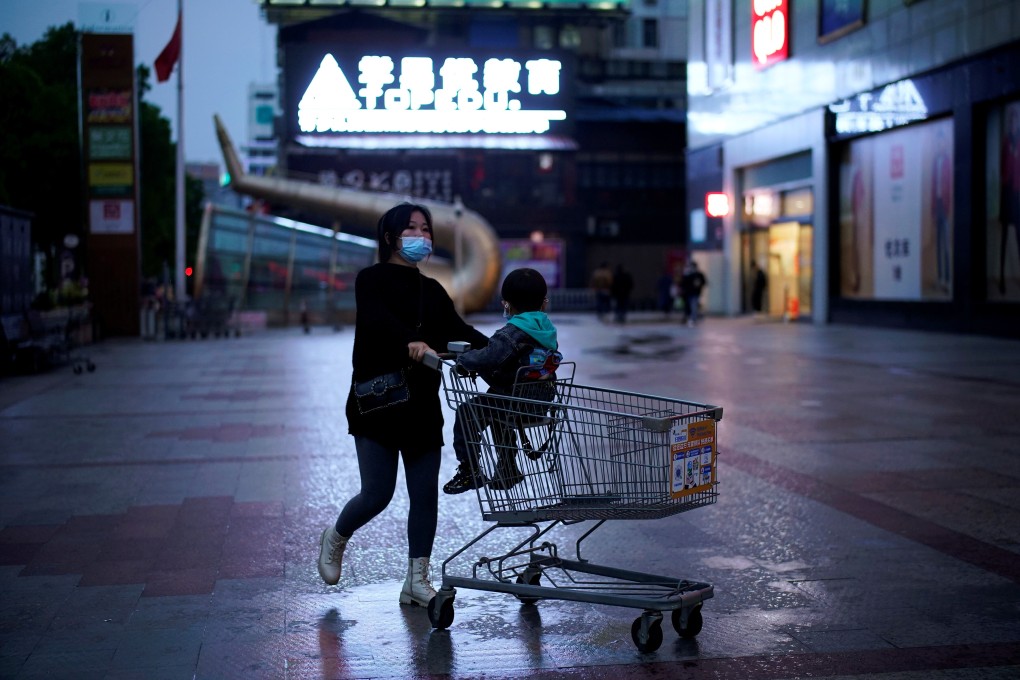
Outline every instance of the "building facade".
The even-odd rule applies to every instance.
[[[1009,0],[735,0],[693,0],[689,8],[687,197],[690,243],[710,270],[710,308],[730,316],[751,311],[752,261],[768,274],[764,313],[774,318],[856,323],[1020,336],[1020,246],[1017,242],[1020,214],[1020,72],[1010,64],[1020,63],[1020,5]],[[729,199],[729,212],[706,215],[705,194],[719,191]]]
[[[684,131],[686,4],[678,0],[560,3],[480,3],[469,1],[453,3],[377,4],[262,2],[268,20],[277,24],[280,69],[279,171],[291,178],[463,204],[487,218],[500,238],[505,268],[526,265],[541,269],[554,288],[585,287],[590,270],[602,259],[623,264],[637,275],[636,295],[651,298],[659,265],[683,246]],[[370,236],[373,224],[341,224],[342,229]],[[299,215],[308,222],[322,217]]]

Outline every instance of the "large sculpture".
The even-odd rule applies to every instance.
[[[232,142],[218,115],[214,115],[214,123],[232,188],[239,193],[313,212],[335,219],[373,225],[384,212],[397,203],[408,200],[425,205],[432,212],[436,241],[449,249],[459,251],[460,259],[453,267],[438,263],[430,264],[426,272],[440,281],[465,313],[482,310],[489,304],[499,283],[501,268],[497,235],[487,221],[480,214],[460,206],[388,193],[368,192],[283,178],[253,176],[244,172]],[[461,243],[456,247],[458,237]]]

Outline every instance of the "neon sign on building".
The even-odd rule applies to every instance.
[[[928,117],[928,107],[914,82],[909,78],[888,85],[878,90],[859,94],[854,97],[832,104],[828,107],[835,117],[835,128],[837,135],[845,135],[880,131],[908,124]]]
[[[789,44],[788,18],[789,18],[788,0],[752,0],[752,61],[759,70],[788,58]]]
[[[375,54],[338,60],[332,53],[325,55],[297,103],[297,130],[305,134],[355,133],[460,133],[542,134],[548,132],[554,122],[567,120],[566,112],[559,106],[563,66],[560,60],[547,58],[520,59],[514,58],[458,56],[435,58],[421,55],[397,57],[384,54]]]

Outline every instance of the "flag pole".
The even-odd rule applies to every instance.
[[[185,264],[185,191],[184,128],[183,87],[183,64],[184,60],[183,43],[183,0],[178,0],[178,19],[181,23],[180,40],[180,49],[177,67],[177,137],[176,153],[175,240],[176,247],[175,268],[175,298],[179,304],[186,300]]]

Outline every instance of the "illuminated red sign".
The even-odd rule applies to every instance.
[[[757,68],[762,69],[774,63],[784,60],[788,57],[789,39],[789,0],[752,0],[752,61]]]
[[[706,194],[705,201],[705,212],[708,217],[717,218],[728,216],[730,212],[729,198],[727,194],[716,192],[711,192]]]

